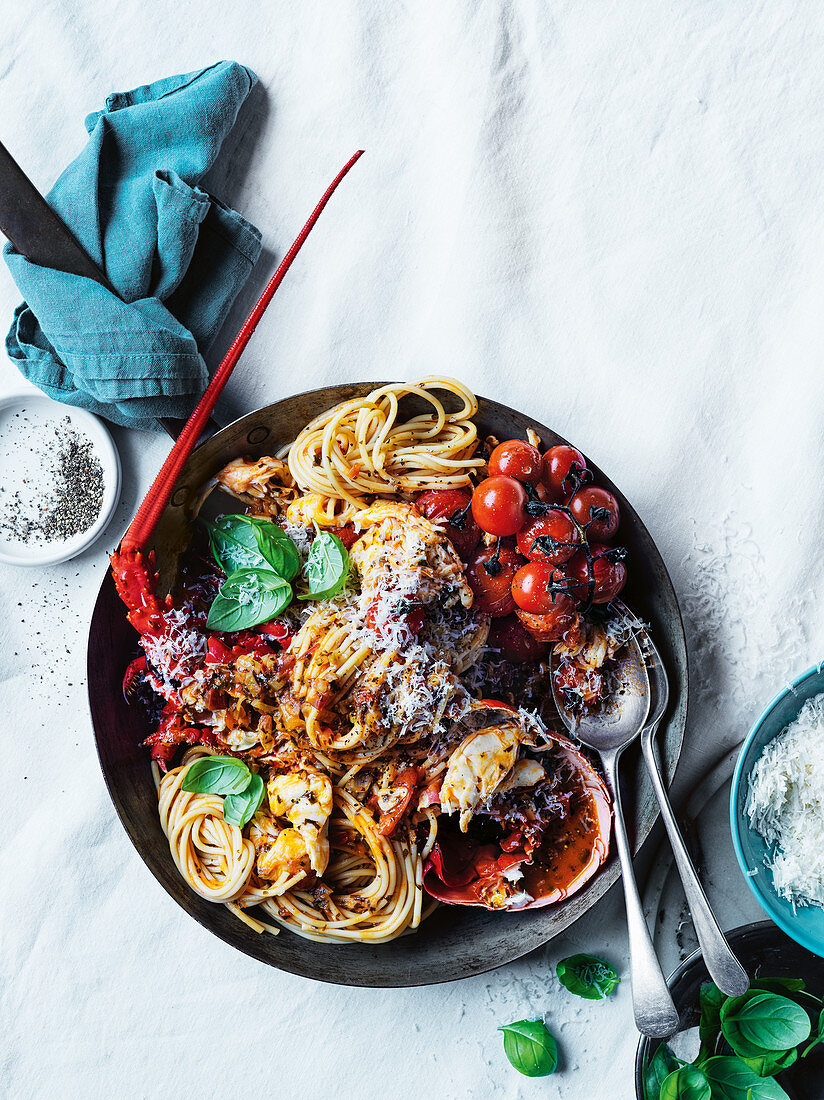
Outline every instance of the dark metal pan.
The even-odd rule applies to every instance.
[[[595,905],[620,875],[614,855],[579,893],[556,906],[518,913],[496,913],[476,908],[442,907],[415,933],[383,945],[331,945],[309,941],[284,930],[277,936],[253,932],[222,906],[210,903],[193,893],[176,869],[160,826],[147,751],[139,745],[147,733],[139,709],[127,706],[120,690],[123,671],[136,652],[136,637],[108,574],[101,587],[91,623],[88,647],[88,683],[91,714],[102,771],[120,819],[143,860],[164,888],[188,913],[230,945],[270,965],[300,975],[337,984],[372,987],[433,984],[483,973],[523,956],[565,929]],[[189,539],[198,488],[234,457],[271,453],[292,440],[309,420],[337,403],[369,392],[377,383],[367,382],[334,386],[291,397],[244,416],[201,444],[190,457],[156,532],[154,543],[162,576],[168,585]],[[664,562],[643,523],[617,488],[594,466],[597,481],[616,494],[622,509],[621,541],[629,551],[630,578],[625,599],[649,623],[671,678],[672,702],[661,729],[660,744],[668,780],[672,778],[682,745],[687,709],[687,653],[680,611]],[[648,836],[657,815],[657,804],[638,751],[626,754],[623,771],[628,824],[636,850]],[[528,426],[538,432],[545,447],[565,442],[558,434],[504,405],[482,398],[477,419],[481,436],[491,433],[502,439],[524,435]]]

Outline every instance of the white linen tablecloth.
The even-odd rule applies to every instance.
[[[822,544],[824,288],[824,10],[816,0],[592,3],[338,0],[323,3],[101,0],[4,1],[0,58],[0,138],[44,191],[86,140],[81,120],[112,92],[229,57],[251,66],[261,81],[243,115],[234,149],[210,187],[263,229],[265,253],[222,336],[220,353],[331,177],[358,146],[367,150],[331,203],[261,325],[222,401],[223,420],[298,390],[340,380],[454,373],[482,393],[529,412],[573,440],[619,483],[650,528],[668,565],[686,618],[693,672],[690,724],[676,788],[685,790],[722,751],[740,739],[761,707],[788,678],[824,655]],[[102,543],[71,563],[33,572],[0,567],[3,819],[0,848],[0,1096],[135,1097],[251,1095],[378,1098],[551,1096],[631,1100],[634,1045],[629,982],[604,1004],[578,1001],[559,987],[553,963],[577,949],[605,954],[627,971],[620,891],[536,956],[483,977],[424,990],[343,990],[280,974],[237,953],[199,927],[170,900],[144,867],[116,819],[99,773],[86,706],[84,660],[87,624],[107,557],[170,446],[164,436],[116,430],[124,468],[123,503]],[[508,1067],[497,1025],[544,1013],[564,1052],[556,1076],[531,1082]],[[5,330],[19,295],[4,268],[0,272],[0,324]],[[0,363],[0,393],[23,387],[12,364]]]

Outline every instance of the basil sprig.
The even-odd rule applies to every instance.
[[[290,583],[271,570],[246,568],[233,572],[222,585],[210,608],[206,625],[210,629],[226,632],[234,632],[252,627],[275,617],[287,607],[292,599],[292,589]]]
[[[309,592],[298,597],[303,600],[310,599],[319,600],[331,598],[339,593],[344,587],[349,569],[349,555],[346,548],[337,536],[327,531],[318,531],[312,543],[304,571],[309,587]]]
[[[504,1051],[508,1059],[515,1069],[526,1076],[537,1077],[549,1075],[556,1069],[558,1059],[557,1042],[541,1020],[534,1021],[522,1020],[498,1028],[504,1035]]]
[[[803,979],[760,978],[753,981],[748,991],[740,997],[727,997],[710,981],[700,988],[699,1053],[690,1066],[680,1062],[666,1044],[659,1045],[644,1071],[644,1100],[788,1100],[788,1094],[775,1077],[824,1041],[824,1001],[807,992]],[[809,1016],[814,1012],[816,1016],[815,1029]]]
[[[585,999],[602,999],[608,996],[620,982],[617,972],[611,965],[596,957],[586,954],[576,954],[558,962],[556,972],[560,982],[571,992]]]
[[[182,789],[194,793],[224,795],[223,812],[224,820],[241,828],[250,821],[262,804],[265,788],[261,776],[252,772],[244,762],[233,757],[217,755],[203,756],[190,766],[182,782]]]
[[[206,523],[213,555],[227,576],[239,569],[271,569],[285,580],[292,581],[300,570],[300,557],[296,546],[285,532],[275,524],[267,520],[241,515],[225,515],[213,523]]]

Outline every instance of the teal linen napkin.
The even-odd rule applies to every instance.
[[[121,425],[156,429],[156,416],[187,417],[209,378],[201,352],[208,350],[259,255],[261,243],[259,230],[196,185],[218,158],[223,143],[257,77],[240,64],[224,61],[197,72],[173,77],[108,97],[105,108],[84,120],[90,137],[83,151],[64,171],[46,198],[115,287],[120,298],[93,281],[35,265],[7,245],[3,256],[25,300],[17,309],[6,342],[7,351],[25,376],[53,399],[93,411]]]

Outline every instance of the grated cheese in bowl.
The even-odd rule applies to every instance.
[[[774,887],[779,896],[797,906],[817,905],[824,908],[824,693],[806,701],[796,719],[766,745],[750,773],[745,811],[751,827],[760,834],[772,849],[766,863],[772,872]]]

